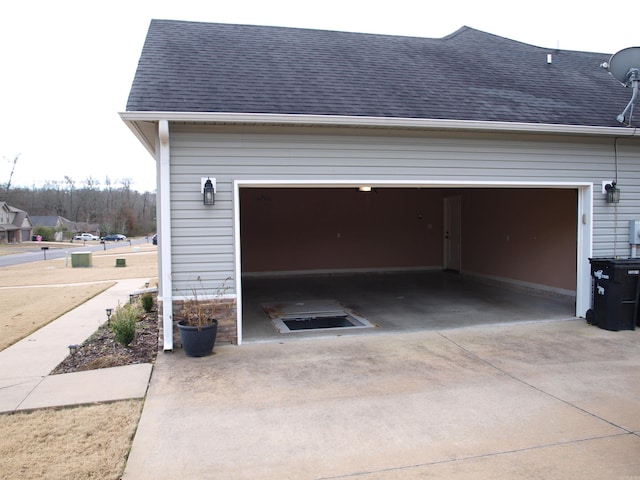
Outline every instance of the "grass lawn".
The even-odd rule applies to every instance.
[[[0,414],[0,477],[4,479],[120,479],[124,469],[126,460],[142,409],[143,400],[128,400],[119,402],[81,406],[70,408],[45,409],[28,412]],[[157,248],[149,243],[138,246],[124,246],[104,251],[92,252],[93,266],[88,268],[72,268],[66,259],[39,261],[16,266],[0,267],[0,350],[16,342],[113,285],[114,281],[127,278],[157,278]],[[8,250],[15,254],[20,248],[16,246],[1,246],[0,256]],[[127,267],[115,268],[115,258],[125,258]]]

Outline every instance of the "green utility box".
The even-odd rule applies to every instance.
[[[117,258],[116,261],[116,267],[126,267],[126,259],[124,258]]]
[[[71,262],[72,268],[83,267],[92,267],[92,252],[72,252],[71,255]]]

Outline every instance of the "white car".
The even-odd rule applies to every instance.
[[[89,233],[83,233],[73,237],[73,240],[88,241],[95,241],[99,240],[99,237]]]

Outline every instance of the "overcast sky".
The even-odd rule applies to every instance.
[[[465,25],[476,29],[542,47],[605,53],[603,60],[623,48],[640,45],[634,22],[636,10],[632,2],[600,2],[589,7],[585,1],[539,0],[535,2],[460,0],[325,0],[321,1],[239,0],[180,1],[114,0],[105,2],[59,0],[3,1],[0,7],[1,72],[0,85],[0,185],[8,181],[13,159],[19,154],[12,185],[41,187],[47,181],[63,181],[67,175],[79,186],[90,176],[104,184],[106,176],[114,183],[126,177],[131,180],[133,190],[155,191],[155,162],[120,119],[118,112],[124,111],[128,94],[151,18],[295,27],[440,38]]]

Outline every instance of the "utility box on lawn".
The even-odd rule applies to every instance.
[[[634,330],[638,322],[638,297],[640,293],[640,259],[636,258],[619,259],[615,258],[590,258],[593,281],[593,308],[587,312],[587,319],[590,323],[610,331],[629,330]]]
[[[71,262],[72,268],[81,267],[92,267],[92,252],[72,252],[71,255]]]

